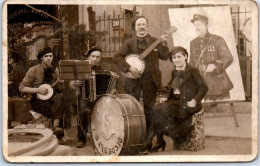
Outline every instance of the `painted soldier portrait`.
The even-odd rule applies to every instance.
[[[178,31],[173,36],[174,46],[182,46],[186,47],[189,53],[189,64],[198,69],[208,86],[208,92],[202,101],[207,103],[214,102],[245,100],[244,95],[244,89],[241,74],[241,68],[239,63],[239,59],[233,27],[231,13],[229,7],[197,7],[199,8],[176,9],[170,9],[169,13],[171,25],[176,25]],[[219,19],[219,15],[223,15],[221,19]],[[185,15],[180,14],[185,12]]]
[[[230,79],[225,70],[232,64],[233,58],[225,41],[222,37],[212,34],[208,30],[208,17],[203,15],[194,14],[193,19],[191,21],[194,25],[194,27],[198,35],[198,36],[190,42],[190,64],[194,67],[198,68],[201,74],[205,80],[209,88],[208,92],[204,99],[206,100],[210,99],[213,100],[230,98],[229,91],[233,88],[233,84]]]

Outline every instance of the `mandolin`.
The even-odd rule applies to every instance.
[[[125,57],[126,62],[132,67],[136,67],[140,74],[138,78],[142,77],[141,76],[144,72],[145,68],[145,64],[144,59],[162,40],[163,35],[159,38],[151,45],[141,54],[130,54]],[[177,28],[174,26],[172,26],[163,33],[168,35],[177,31]],[[124,76],[130,79],[136,79],[130,72],[127,72],[123,73]]]

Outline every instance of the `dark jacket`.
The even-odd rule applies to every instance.
[[[203,38],[199,37],[196,38],[190,42],[190,64],[194,67],[198,68],[209,88],[207,95],[214,96],[220,96],[227,93],[228,92],[233,88],[233,85],[229,77],[226,72],[226,69],[232,64],[233,60],[233,58],[227,45],[224,39],[221,37],[213,34],[207,33]],[[204,74],[206,67],[209,64],[214,64],[217,68],[213,72],[206,74]],[[200,59],[200,55],[205,48],[205,50],[203,53]]]
[[[179,111],[180,113],[184,113],[193,114],[201,110],[202,106],[201,105],[201,101],[204,97],[208,91],[208,87],[204,80],[197,69],[186,63],[186,67],[184,72],[181,77],[182,79],[182,83],[181,81],[179,89],[180,91],[180,104]],[[197,103],[195,107],[191,108],[187,106],[187,102],[191,101],[193,98]],[[170,94],[168,100],[174,99],[173,89],[172,89]],[[173,70],[172,75],[173,80],[176,76],[178,70]]]
[[[151,74],[154,82],[158,88],[161,88],[161,73],[159,69],[159,59],[166,60],[168,59],[168,56],[169,50],[167,46],[163,46],[160,44],[144,59],[146,64],[145,68],[149,68]],[[137,40],[138,40],[136,35],[133,35],[133,37],[125,41],[120,49],[113,59],[122,72],[127,72],[130,66],[125,60],[125,57],[130,54],[140,54],[145,50],[139,50],[137,44]],[[154,42],[158,39],[154,37],[153,37],[148,34],[144,37],[147,43],[147,48]]]

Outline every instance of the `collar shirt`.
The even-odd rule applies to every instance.
[[[19,90],[23,89],[25,87],[29,87],[36,88],[40,86],[43,83],[44,79],[44,69],[51,66],[46,66],[46,65],[42,63],[37,65],[36,65],[30,68],[27,72],[22,82],[20,83]],[[55,75],[53,80],[56,80],[58,78],[58,74],[59,74],[57,67],[55,70]]]
[[[143,37],[138,37],[137,35],[137,46],[139,50],[139,53],[141,53],[147,48],[147,44],[149,39],[148,38],[152,37],[148,34]]]
[[[172,87],[174,92],[172,93],[176,94],[180,94],[180,92],[179,88],[182,81],[183,76],[184,72],[183,70],[176,70],[176,77],[174,79],[172,83]]]

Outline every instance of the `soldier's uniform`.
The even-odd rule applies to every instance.
[[[226,72],[226,68],[230,66],[233,61],[233,58],[225,41],[222,37],[212,34],[208,33],[203,37],[198,37],[190,42],[190,64],[195,67],[198,68],[200,72],[208,86],[209,89],[207,94],[204,99],[216,100],[219,99],[229,98],[229,91],[234,87],[229,77]],[[207,23],[207,17],[200,15],[195,15],[192,21],[199,20]],[[205,73],[206,68],[210,64],[214,64],[217,68],[212,72]]]

